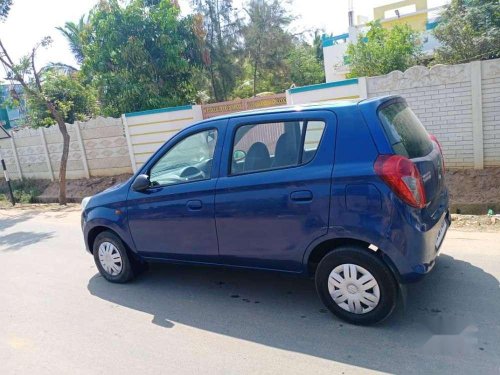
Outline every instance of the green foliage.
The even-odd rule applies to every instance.
[[[320,30],[315,30],[314,34],[313,45],[315,51],[316,59],[322,63],[324,59],[323,46],[322,36],[324,32]]]
[[[194,9],[201,18],[196,19],[202,24],[195,29],[200,46],[204,68],[209,78],[212,97],[216,101],[224,101],[229,99],[235,87],[237,76],[241,75],[241,68],[239,62],[239,57],[241,53],[240,38],[241,24],[241,20],[238,15],[232,4],[232,0],[191,0]]]
[[[80,64],[83,62],[83,45],[84,43],[83,38],[84,30],[87,25],[85,18],[85,16],[81,16],[78,23],[70,22],[65,23],[64,27],[57,27],[56,29],[60,31],[66,38],[69,44],[71,52],[72,52],[77,62]]]
[[[49,126],[56,123],[53,117],[49,111],[46,104],[45,99],[50,100],[55,106],[63,118],[65,122],[72,123],[75,121],[84,120],[97,114],[99,110],[95,90],[90,87],[86,87],[82,82],[80,74],[76,72],[69,74],[53,67],[42,72],[41,79],[44,96],[44,99],[37,95],[27,94],[27,101],[28,117],[32,127]]]
[[[500,4],[498,0],[453,0],[447,6],[441,17],[440,23],[434,30],[434,34],[441,44],[441,47],[436,50],[436,62],[449,64],[469,62],[473,60],[499,58],[500,56]]]
[[[90,85],[96,89],[101,111],[104,115],[118,116],[123,113],[196,102],[224,101],[239,97],[249,97],[261,92],[282,92],[293,84],[300,85],[319,83],[324,81],[320,32],[316,32],[313,44],[309,45],[289,32],[288,28],[293,18],[280,0],[248,0],[240,14],[233,6],[233,0],[189,0],[196,14],[181,18],[176,1],[168,0],[102,0],[90,12],[87,18],[83,17],[76,23],[68,22],[60,30],[66,37],[76,59],[81,62],[80,83]]]
[[[121,7],[118,0],[102,0],[91,12],[87,24],[82,33],[83,47],[82,73],[97,90],[104,115],[118,116],[122,113],[186,104],[195,100],[196,92],[191,82],[196,66],[199,65],[199,50],[193,30],[193,17],[180,18],[180,12],[175,3],[169,0],[148,1],[144,0],[132,0]]]
[[[14,197],[17,203],[34,203],[39,195],[46,189],[50,182],[51,181],[45,180],[24,179],[23,181],[17,180],[12,180],[11,184],[13,191]],[[0,181],[0,203],[3,201],[10,202],[10,198],[7,185],[5,181]]]
[[[286,30],[294,18],[287,11],[280,0],[250,0],[245,9],[248,16],[248,22],[243,28],[243,35],[246,53],[246,57],[252,68],[253,96],[261,91],[276,91],[280,92],[289,87],[290,81],[286,59],[293,48],[293,36]]]
[[[323,82],[325,78],[324,73],[323,62],[317,59],[315,52],[315,47],[304,43],[298,45],[292,50],[287,58],[287,62],[290,68],[290,77],[292,82],[297,86],[303,86]]]
[[[410,67],[418,63],[421,53],[421,45],[418,33],[410,28],[408,25],[396,25],[391,29],[386,29],[381,26],[380,22],[376,21],[369,23],[369,31],[364,35],[360,35],[356,44],[350,44],[347,49],[346,58],[350,63],[350,72],[349,77],[373,76],[386,74],[394,70],[404,71]]]

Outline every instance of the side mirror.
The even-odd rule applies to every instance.
[[[132,189],[135,191],[140,192],[145,190],[149,188],[150,186],[150,181],[148,176],[144,174],[139,174],[135,179],[132,185]]]
[[[233,154],[233,161],[237,162],[245,159],[246,155],[246,153],[244,151],[240,150],[235,150]]]

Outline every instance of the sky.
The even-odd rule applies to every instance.
[[[33,46],[45,36],[51,36],[54,42],[48,49],[39,51],[37,62],[37,66],[43,66],[50,62],[62,62],[76,67],[76,63],[63,36],[55,28],[63,25],[67,21],[75,22],[98,2],[98,0],[14,0],[7,21],[0,25],[0,37],[13,59],[17,59],[29,52]],[[321,29],[334,35],[343,33],[347,31],[347,22],[348,0],[293,0],[291,5],[286,6],[298,19],[290,26],[294,32],[309,30]],[[355,13],[371,17],[373,7],[393,2],[396,0],[353,0]],[[189,0],[179,0],[182,11],[185,15],[190,12]],[[430,8],[444,4],[448,0],[428,0],[428,7]],[[241,7],[242,0],[234,0],[235,7]],[[0,67],[0,76],[5,75]]]

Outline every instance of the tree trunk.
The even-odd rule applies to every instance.
[[[257,96],[256,95],[257,77],[257,66],[258,64],[256,59],[254,66],[253,77],[253,97]]]
[[[60,113],[56,109],[54,104],[50,102],[46,102],[47,106],[52,115],[56,121],[59,129],[63,138],[63,149],[60,162],[59,175],[59,205],[67,205],[66,188],[66,177],[67,163],[69,152],[70,137],[65,123]]]

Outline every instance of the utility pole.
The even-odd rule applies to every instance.
[[[8,188],[11,202],[14,207],[15,204],[15,200],[12,189],[11,185],[10,180],[4,159],[0,147],[0,161],[3,171],[4,175]],[[0,140],[10,138],[10,136],[8,132],[0,125]]]

